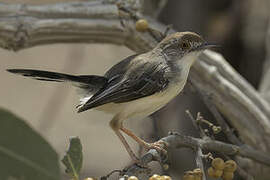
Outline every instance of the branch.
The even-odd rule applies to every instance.
[[[202,160],[203,155],[202,150],[200,147],[198,147],[196,153],[196,164],[199,169],[201,169],[202,173],[202,180],[206,180],[206,175],[204,174],[206,174],[204,169],[203,158]]]
[[[149,33],[144,33],[136,32],[133,20],[119,10],[117,6],[105,1],[99,1],[64,3],[41,5],[9,4],[0,3],[0,46],[7,49],[18,50],[44,44],[63,43],[110,43],[124,45],[138,53],[144,52],[153,48],[157,43],[153,36]],[[265,100],[261,98],[257,91],[236,72],[231,67],[222,56],[211,51],[206,51],[195,64],[191,71],[190,79],[196,88],[202,89],[211,94],[213,102],[218,109],[230,122],[239,133],[242,140],[248,144],[270,152],[270,110],[269,105]],[[163,32],[167,27],[152,19],[148,19],[152,29],[157,29]],[[124,26],[120,23],[120,18],[124,20]]]
[[[108,2],[104,0],[105,1],[96,1],[42,5],[8,4],[0,3],[0,47],[13,50],[18,50],[44,44],[63,43],[110,43],[123,45],[139,53],[147,51],[153,48],[157,43],[154,37],[149,33],[140,33],[135,30],[134,21],[126,14],[118,9],[117,5]],[[211,51],[206,51],[195,64],[191,71],[189,78],[195,87],[209,93],[215,106],[226,118],[230,123],[238,132],[240,137],[243,142],[266,152],[270,152],[270,109],[269,105],[248,82],[245,81],[226,61],[222,56]],[[167,27],[152,19],[148,19],[151,27],[163,32]],[[124,23],[119,20],[122,19]]]
[[[245,143],[257,148],[259,143],[260,148],[266,151],[270,149],[268,145],[270,142],[270,135],[269,106],[251,86],[239,74],[234,71],[222,57],[218,54],[207,50],[200,58],[195,65],[190,74],[190,79],[193,85],[199,90],[201,89],[206,92],[211,96],[213,102],[220,112],[228,119],[230,123],[238,132],[241,138]]]
[[[199,94],[204,101],[204,102],[209,109],[212,113],[216,119],[220,126],[222,131],[223,131],[228,139],[234,144],[239,145],[237,146],[243,145],[239,140],[234,134],[230,128],[229,127],[225,120],[217,110],[211,103],[210,97],[207,95],[202,91],[198,91]],[[202,120],[202,116],[198,112],[196,119],[193,117],[191,113],[187,110],[186,112],[192,121],[194,126],[196,130],[200,132],[200,136],[204,139],[210,139],[214,140],[214,137],[211,138],[207,136],[202,128],[198,123],[201,119]],[[250,175],[243,169],[239,166],[238,166],[237,170],[236,170],[240,176],[247,180],[253,180],[253,177]],[[197,153],[196,160],[197,166],[199,163],[199,166],[203,167],[203,165],[202,160],[200,160],[202,156],[202,152],[200,148],[198,148]],[[230,159],[228,155],[226,155],[222,154],[228,159]],[[205,178],[205,173],[206,172],[202,171]],[[245,144],[246,148],[251,148],[246,145]],[[203,119],[205,122],[206,120]]]
[[[242,145],[244,143],[240,142],[240,141],[233,132],[232,130],[226,122],[226,121],[219,112],[214,105],[211,100],[211,97],[206,93],[202,90],[201,91],[197,91],[201,98],[202,100],[203,98],[204,103],[213,115],[215,118],[218,124],[220,125],[221,129],[224,133],[231,143],[238,145]],[[190,116],[192,116],[191,113]]]
[[[260,85],[259,90],[263,97],[266,98],[267,101],[270,102],[270,85],[269,81],[270,73],[270,20],[268,17],[268,25],[266,33],[265,43],[266,47],[265,49],[266,51],[266,55],[264,65],[264,70],[262,74],[261,81]]]
[[[249,148],[242,146],[241,147],[236,145],[224,143],[224,142],[209,139],[205,139],[195,138],[190,136],[186,136],[178,133],[171,133],[167,136],[159,140],[166,143],[166,146],[171,149],[186,148],[190,148],[194,150],[198,149],[217,152],[222,153],[226,155],[235,155],[248,158],[265,165],[270,166],[270,156],[260,151]],[[152,161],[162,161],[162,157],[160,153],[153,149],[151,149],[142,157],[140,162],[143,167],[134,164],[122,172],[126,175],[141,175],[146,171],[145,167]],[[144,177],[147,177],[147,174],[144,174]]]
[[[123,27],[120,22],[118,7],[104,0],[104,1],[77,2],[69,3],[63,3],[44,5],[8,4],[0,3],[0,47],[12,50],[18,50],[44,44],[63,43],[110,43],[129,46],[128,47],[136,51],[142,52],[142,49],[147,50],[154,46],[152,37],[148,36],[148,42],[142,40],[136,36],[132,35],[134,30],[130,29],[128,26],[131,20],[126,20],[125,23],[126,27]]]

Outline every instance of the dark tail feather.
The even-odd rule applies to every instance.
[[[46,81],[50,81],[61,82],[68,81],[75,82],[76,86],[83,88],[99,88],[103,86],[107,81],[107,80],[105,77],[93,75],[81,75],[79,76],[66,74],[54,72],[37,70],[27,69],[7,69],[7,71],[13,73],[25,76],[27,77],[31,77],[38,80]]]

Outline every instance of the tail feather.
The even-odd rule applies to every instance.
[[[33,78],[37,80],[48,81],[53,81],[60,82],[69,81],[81,84],[83,86],[80,88],[87,88],[90,86],[94,87],[98,86],[99,87],[104,85],[107,81],[107,80],[105,77],[93,75],[78,75],[80,76],[66,74],[62,73],[46,71],[37,70],[27,69],[7,69],[7,71],[13,73],[18,74],[24,76]]]
[[[104,77],[103,76],[89,75],[79,75],[79,76],[60,73],[54,72],[37,70],[27,69],[7,69],[7,71],[12,73],[17,74],[24,76],[33,78],[37,80],[45,81],[62,82],[72,82],[72,86],[73,85],[80,88],[79,89],[80,91],[83,96],[80,100],[80,105],[79,103],[78,108],[82,106],[90,97],[106,84],[108,80]]]

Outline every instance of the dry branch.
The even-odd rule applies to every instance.
[[[150,50],[157,44],[156,40],[148,33],[135,32],[134,21],[118,9],[117,5],[105,1],[96,1],[69,3],[63,3],[43,5],[8,4],[0,3],[0,47],[11,50],[18,50],[44,44],[63,43],[112,43],[126,46],[138,53]],[[202,89],[210,95],[213,102],[219,111],[223,114],[238,133],[243,142],[250,145],[255,148],[261,149],[266,152],[270,152],[270,109],[269,105],[252,86],[239,75],[226,61],[222,56],[212,51],[206,51],[195,64],[191,71],[190,80],[197,89]],[[152,28],[163,31],[166,27],[153,19],[149,19]],[[190,139],[195,143],[200,140]],[[124,27],[120,19],[124,20]],[[210,149],[215,150],[214,148],[209,145]],[[252,156],[249,158],[256,158]]]
[[[196,150],[200,147],[203,151],[204,150],[222,153],[226,155],[235,155],[248,158],[260,163],[270,166],[270,156],[262,152],[252,149],[248,148],[244,146],[239,146],[218,141],[209,139],[205,139],[195,138],[190,136],[186,136],[178,133],[171,133],[171,134],[159,140],[165,142],[166,142],[166,146],[170,149],[187,148],[192,148],[190,149]],[[155,161],[161,161],[162,157],[160,153],[153,149],[149,151],[142,157],[140,162],[141,162],[143,166],[147,166],[150,162]],[[124,172],[127,175],[135,175],[139,176],[140,175],[145,171],[145,168],[143,168],[135,164],[131,166]]]

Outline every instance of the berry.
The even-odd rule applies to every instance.
[[[199,168],[195,169],[193,171],[194,174],[202,175],[202,170]]]
[[[164,170],[168,170],[169,169],[169,165],[168,164],[164,164],[163,167]]]
[[[213,126],[212,129],[214,133],[215,134],[219,134],[217,133],[221,132],[222,128],[221,130],[221,127],[217,126]]]
[[[201,180],[203,175],[202,171],[200,170],[202,169],[196,168],[198,169],[194,169],[193,171],[194,177],[195,175],[195,180]]]
[[[195,177],[193,172],[192,171],[188,171],[184,173],[183,180],[195,180]]]
[[[225,166],[224,160],[220,158],[214,158],[212,161],[212,167],[215,169],[219,170],[223,170]]]
[[[162,177],[161,175],[161,180],[172,180],[170,176],[164,175]]]
[[[127,179],[130,180],[137,180],[139,179],[135,176],[131,176]]]
[[[148,21],[144,19],[138,19],[140,20],[136,21],[135,27],[137,31],[141,32],[145,32],[149,27],[148,25]]]
[[[232,180],[234,176],[234,173],[232,172],[224,172],[222,176],[223,180]]]
[[[209,177],[216,178],[218,178],[222,176],[223,172],[222,170],[218,170],[213,168],[214,167],[210,167],[208,170],[208,173]]]
[[[237,169],[237,165],[235,161],[233,160],[229,160],[225,162],[225,164],[224,173],[225,171],[228,172],[233,172]]]
[[[149,179],[150,180],[161,180],[161,176],[156,174],[152,175]]]

